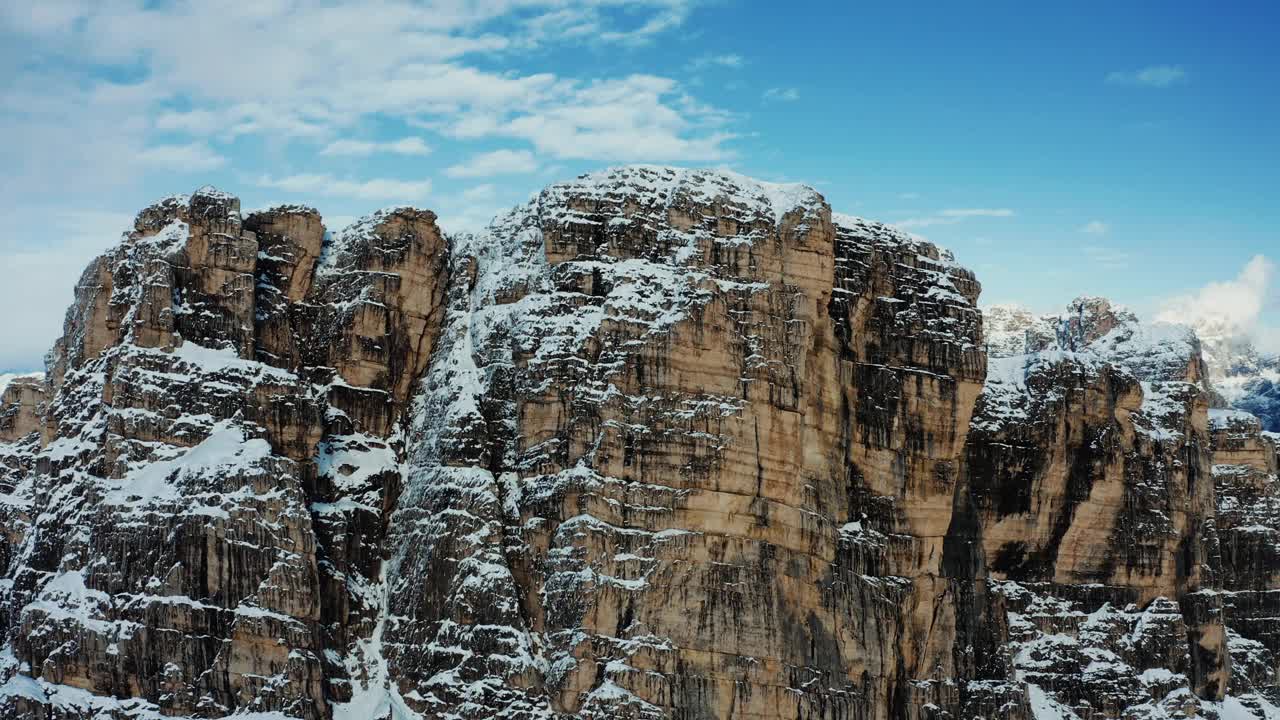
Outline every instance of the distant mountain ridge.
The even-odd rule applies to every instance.
[[[1241,410],[1257,415],[1265,431],[1280,432],[1280,355],[1261,353],[1246,334],[1227,322],[1198,316],[1184,324],[1157,321],[1145,324],[1149,327],[1186,327],[1194,332],[1205,361],[1214,406]],[[1108,328],[1123,324],[1136,326],[1140,321],[1133,313],[1102,298],[1081,297],[1072,302],[1064,313],[1038,315],[1021,306],[1010,304],[984,307],[987,348],[993,358],[1035,352],[1049,348],[1070,349],[1073,329],[1082,323],[1101,322]]]

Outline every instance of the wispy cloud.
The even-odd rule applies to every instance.
[[[1111,227],[1106,223],[1098,220],[1094,220],[1087,223],[1080,228],[1080,232],[1093,235],[1104,235],[1108,233]]]
[[[448,120],[437,129],[459,139],[505,138],[529,141],[537,153],[560,159],[585,159],[615,161],[645,161],[716,162],[733,157],[724,144],[738,135],[721,128],[729,121],[729,115],[691,99],[673,79],[650,75],[632,75],[625,78],[588,83],[556,82],[539,92],[539,96],[525,112],[512,117],[508,110],[500,107],[479,108]]]
[[[720,162],[733,158],[736,116],[694,97],[689,84],[670,76],[620,73],[612,62],[583,62],[572,54],[589,44],[594,58],[604,45],[638,46],[680,29],[701,0],[490,0],[479,2],[448,0],[298,0],[240,3],[53,0],[34,3],[0,3],[0,35],[12,52],[0,52],[0,155],[8,172],[0,174],[0,216],[5,216],[10,247],[32,247],[49,232],[50,220],[102,203],[133,211],[137,193],[187,188],[199,173],[235,171],[272,192],[361,200],[359,204],[430,201],[443,206],[426,178],[365,177],[327,171],[331,159],[367,157],[412,158],[426,154],[434,142],[388,136],[388,128],[425,128],[452,138],[500,143],[531,154],[543,168],[566,160]],[[61,293],[49,306],[59,316],[86,258],[78,254],[70,264],[31,261],[32,282]],[[493,199],[461,198],[478,218],[510,199],[498,194]],[[713,67],[731,69],[744,61],[727,53],[707,57]],[[20,321],[0,315],[0,337],[12,338]],[[104,245],[118,238],[114,231],[97,237]],[[280,28],[289,28],[290,41],[281,43]],[[0,258],[0,267],[20,268],[6,258]],[[24,345],[34,364],[47,344],[34,354]],[[39,206],[40,216],[20,211]],[[566,54],[564,63],[546,57]]]
[[[1280,298],[1280,288],[1276,288],[1277,264],[1266,256],[1259,254],[1251,258],[1232,280],[1211,282],[1193,292],[1169,299],[1156,319],[1171,322],[1189,324],[1202,330],[1221,335],[1241,335],[1251,337],[1263,351],[1280,352],[1280,326],[1276,326],[1272,312]]]
[[[447,195],[443,195],[438,198],[441,211],[440,226],[452,232],[482,229],[507,206],[500,202],[500,193],[495,185],[486,183],[478,185]]]
[[[1118,270],[1125,269],[1129,266],[1130,255],[1113,247],[1099,246],[1084,246],[1082,250],[1092,265],[1109,270]]]
[[[745,60],[741,55],[735,54],[707,54],[698,57],[689,62],[688,67],[692,70],[696,71],[714,67],[720,67],[732,69],[739,69],[745,65]]]
[[[538,164],[532,152],[522,150],[502,149],[475,155],[463,163],[451,166],[444,171],[447,176],[457,178],[470,178],[487,177],[506,174],[517,174],[530,173],[537,170]]]
[[[3,280],[0,284],[0,307],[23,309],[1,315],[4,342],[0,344],[0,370],[42,370],[40,360],[61,332],[66,308],[73,299],[74,282],[89,261],[104,250],[133,225],[133,215],[99,210],[32,206],[18,209],[0,227],[0,266],[3,270]],[[41,227],[41,247],[24,249],[22,227]]]
[[[482,184],[467,189],[458,194],[461,199],[467,202],[473,202],[488,201],[493,199],[495,195],[495,186],[492,184]]]
[[[322,149],[319,154],[329,156],[341,156],[364,157],[379,153],[393,154],[411,156],[424,156],[430,154],[433,150],[421,138],[416,136],[385,142],[344,139],[331,142]]]
[[[432,185],[429,180],[413,181],[379,178],[363,180],[340,179],[328,174],[311,174],[305,173],[276,178],[267,174],[257,178],[257,185],[292,193],[380,201],[418,201],[430,194]]]
[[[940,212],[941,216],[959,218],[984,217],[1010,217],[1014,215],[1014,211],[1007,208],[959,208],[955,209],[945,209]]]
[[[777,87],[767,89],[763,94],[764,101],[769,102],[791,102],[799,100],[800,94],[797,88],[792,87],[782,88]]]
[[[1181,66],[1165,65],[1153,65],[1136,70],[1111,72],[1106,77],[1107,82],[1113,84],[1143,86],[1157,88],[1165,88],[1183,82],[1187,79],[1187,74]]]
[[[183,173],[192,173],[205,172],[223,167],[227,164],[227,159],[203,142],[196,142],[182,145],[159,145],[146,148],[137,155],[138,162],[148,168]]]
[[[100,156],[116,182],[125,169],[159,169],[167,164],[158,151],[152,161],[125,166],[101,148],[107,144],[131,158],[159,132],[165,143],[227,143],[249,135],[286,143],[303,141],[317,144],[323,155],[354,157],[383,153],[422,155],[428,148],[421,141],[343,140],[356,127],[375,126],[385,120],[464,134],[473,139],[506,137],[529,142],[537,153],[602,161],[645,160],[721,161],[732,155],[724,146],[737,135],[723,130],[728,114],[695,100],[677,80],[652,75],[611,76],[587,67],[562,74],[521,70],[517,54],[557,45],[643,42],[683,25],[697,0],[637,0],[621,12],[618,3],[595,0],[498,0],[481,3],[437,2],[426,8],[412,0],[359,0],[335,5],[324,0],[298,0],[286,3],[211,4],[205,3],[58,3],[58,13],[0,13],[0,28],[50,50],[71,49],[93,73],[26,74],[6,92],[7,106],[23,108],[22,117],[43,140],[22,163],[50,167],[48,144],[64,149],[73,168]],[[117,68],[142,71],[145,81],[125,86],[101,79]],[[726,67],[742,64],[740,55],[709,55],[707,62]],[[291,27],[298,42],[279,43],[278,27]],[[124,137],[98,142],[103,126]],[[213,154],[207,153],[197,166],[214,167]],[[112,101],[111,114],[96,106]]]
[[[980,218],[1005,218],[1015,216],[1013,209],[1003,208],[949,208],[940,210],[929,215],[909,218],[897,221],[891,224],[903,229],[915,229],[939,225],[955,224],[969,219]]]

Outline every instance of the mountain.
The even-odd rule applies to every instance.
[[[427,210],[392,208],[330,233],[315,209],[293,205],[242,215],[237,198],[209,187],[147,207],[120,243],[86,268],[44,379],[9,386],[0,406],[0,511],[0,716],[19,718],[706,718],[1280,718],[1277,440],[1247,415],[1209,411],[1208,372],[1194,331],[1146,324],[1101,300],[1081,300],[1054,322],[1010,313],[982,318],[979,281],[947,252],[883,224],[835,213],[815,190],[713,171],[631,165],[552,185],[476,234],[446,235]]]
[[[1280,356],[1261,353],[1244,330],[1229,319],[1207,311],[1188,315],[1179,322],[1194,330],[1200,342],[1211,388],[1211,400],[1215,407],[1232,408],[1248,412],[1258,417],[1265,431],[1280,432]],[[1037,351],[1060,344],[1057,335],[1073,313],[1079,313],[1086,303],[1110,304],[1103,298],[1078,298],[1066,314],[1036,315],[1026,308],[1015,305],[996,305],[985,308],[987,350],[993,358]],[[1127,322],[1137,322],[1137,317],[1127,310],[1119,309]]]
[[[1205,354],[1214,387],[1221,395],[1227,406],[1248,412],[1258,417],[1267,431],[1280,432],[1280,356],[1261,353],[1245,333],[1230,324],[1195,318],[1192,323],[1204,344]]]

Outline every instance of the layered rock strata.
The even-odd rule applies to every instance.
[[[1275,548],[1245,536],[1253,523],[1275,529],[1275,517],[1249,512],[1274,484],[1274,449],[1252,425],[1238,447],[1209,420],[1198,341],[1185,330],[1147,328],[1101,301],[1079,302],[1059,321],[1008,316],[985,338],[976,278],[940,249],[884,225],[837,214],[809,187],[761,183],[729,172],[625,167],[551,186],[477,234],[444,237],[429,211],[389,209],[330,234],[314,209],[289,206],[243,215],[235,198],[208,188],[140,212],[133,231],[85,271],[44,382],[5,396],[0,423],[4,580],[0,588],[0,714],[20,718],[222,717],[251,711],[261,718],[1036,718],[1210,717],[1272,712],[1275,625],[1268,617]],[[1253,467],[1238,484],[1226,465]]]

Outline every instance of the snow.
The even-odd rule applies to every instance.
[[[1078,298],[1066,312],[1056,315],[1035,315],[1018,305],[996,305],[983,308],[989,348],[993,356],[1022,355],[1031,350],[1076,351],[1124,368],[1140,379],[1152,381],[1181,380],[1186,374],[1186,368],[1199,351],[1199,342],[1192,330],[1185,326],[1162,322],[1142,323],[1128,310],[1099,298]],[[1084,334],[1105,322],[1114,322],[1115,326],[1108,332],[1090,340]],[[1030,347],[1034,341],[1044,342],[1045,348]]]
[[[29,373],[0,373],[0,397],[2,397],[8,386],[13,382],[20,379],[26,380],[27,379],[38,381],[44,378],[44,373],[40,372],[31,372]]]
[[[398,211],[403,210],[407,206],[391,206],[357,219],[344,228],[334,233],[326,233],[324,238],[316,265],[316,273],[318,277],[335,274],[341,271],[341,262],[350,253],[352,248],[360,246],[363,242],[373,235],[378,226]]]
[[[1063,314],[1036,316],[1018,306],[994,306],[985,309],[988,331],[988,375],[981,404],[970,425],[973,429],[997,431],[1029,418],[1031,407],[1056,400],[1056,389],[1039,383],[1029,390],[1026,379],[1053,366],[1068,364],[1070,372],[1084,373],[1086,377],[1096,377],[1107,370],[1139,379],[1143,393],[1141,411],[1133,415],[1134,428],[1155,443],[1176,443],[1184,437],[1192,399],[1205,386],[1192,382],[1200,344],[1190,327],[1162,322],[1143,324],[1129,311],[1099,298],[1078,298]],[[1038,351],[1024,354],[1025,350],[1034,348]]]
[[[1221,430],[1229,429],[1232,425],[1242,426],[1246,428],[1257,428],[1259,424],[1258,418],[1251,413],[1239,410],[1216,408],[1211,408],[1209,412],[1209,422],[1211,428]]]
[[[1036,340],[1055,336],[1056,318],[1044,315],[1038,316],[1024,306],[1013,304],[983,306],[985,344],[988,351],[989,357],[993,359],[1021,355],[1041,349]]]
[[[123,478],[110,482],[112,489],[102,501],[107,504],[120,505],[144,505],[163,500],[178,500],[182,498],[181,485],[185,480],[203,477],[233,476],[239,469],[260,463],[272,455],[270,444],[264,439],[247,437],[241,427],[228,419],[215,424],[208,436],[198,444],[169,458],[140,463],[130,468]]]
[[[1241,698],[1227,696],[1218,707],[1219,720],[1280,720],[1280,709],[1259,695],[1254,695],[1249,698],[1252,703],[1257,705],[1260,712],[1255,712],[1244,704]]]
[[[172,357],[181,361],[178,369],[191,373],[210,375],[225,373],[232,373],[240,376],[285,383],[296,382],[296,376],[285,370],[266,365],[260,362],[240,358],[232,348],[210,348],[188,341],[173,350]],[[146,353],[159,351],[131,347],[130,352]],[[184,378],[193,382],[197,379],[188,376]]]
[[[111,718],[121,720],[187,720],[140,698],[121,699],[92,693],[87,690],[66,685],[51,683],[44,679],[36,679],[17,673],[0,685],[0,700],[7,698],[24,698],[51,706],[59,717]],[[240,711],[230,715],[218,716],[202,716],[209,720],[298,720],[294,717],[279,711],[258,712]]]
[[[676,196],[683,194],[702,202],[725,200],[751,213],[767,217],[775,224],[780,224],[784,216],[798,209],[817,208],[823,201],[821,195],[806,185],[764,182],[724,169],[692,169],[647,165],[630,165],[611,168],[581,176],[573,181],[552,186],[545,192],[556,197],[570,196],[600,198],[625,194],[643,203],[647,202],[662,206],[669,206]]]
[[[118,624],[100,619],[112,599],[104,592],[87,588],[82,570],[64,572],[53,576],[41,589],[35,600],[23,609],[24,613],[35,611],[54,621],[69,620],[103,635],[115,635],[120,629],[128,627],[128,623]]]
[[[430,704],[441,687],[471,700],[507,680],[498,673],[469,684],[460,681],[462,664],[484,650],[489,667],[504,661],[514,674],[572,666],[587,636],[576,630],[571,640],[544,636],[518,625],[474,625],[445,618],[428,629],[397,613],[412,605],[419,568],[408,563],[445,547],[457,576],[432,580],[448,584],[448,613],[474,618],[474,597],[483,597],[501,612],[513,580],[503,552],[519,552],[500,531],[547,518],[520,516],[543,497],[613,482],[583,463],[554,472],[534,444],[528,456],[501,458],[505,466],[547,471],[494,475],[468,452],[465,435],[473,423],[508,423],[512,409],[480,407],[494,381],[506,381],[517,355],[537,371],[556,362],[575,361],[607,322],[624,325],[642,340],[659,337],[707,299],[712,289],[750,294],[770,289],[766,284],[713,276],[691,260],[704,235],[669,230],[670,254],[564,261],[550,267],[543,253],[542,227],[592,222],[576,203],[625,197],[638,201],[643,211],[610,219],[619,228],[671,210],[680,196],[716,205],[728,218],[759,229],[758,221],[803,220],[822,205],[821,195],[803,185],[766,183],[728,172],[630,165],[558,185],[495,223],[488,234],[454,238],[455,257],[474,256],[478,265],[474,288],[451,298],[444,336],[410,411],[410,430],[394,439],[361,434],[328,437],[317,447],[316,468],[340,496],[309,508],[319,518],[379,509],[380,474],[398,474],[402,493],[388,530],[392,552],[376,578],[348,574],[348,592],[374,617],[373,633],[344,648],[325,648],[330,662],[347,665],[354,692],[349,702],[331,704],[335,720],[418,720],[407,701]],[[1044,352],[991,358],[987,379],[985,421],[1002,427],[1029,417],[1029,376],[1067,362],[1085,374],[1110,366],[1141,379],[1151,436],[1173,440],[1175,431],[1154,421],[1184,411],[1177,394],[1195,339],[1177,326],[1139,327],[1129,323],[1080,349],[1060,338]],[[619,526],[584,511],[558,525],[542,590],[581,594],[600,584],[624,593],[644,589],[656,552],[692,533],[654,523]],[[243,423],[206,416],[187,416],[202,439],[190,448],[164,447],[105,482],[107,505],[142,505],[171,500],[193,504],[187,484],[240,474],[269,460],[270,447]],[[1095,681],[1134,670],[1107,649],[1087,646],[1085,637],[1123,613],[1107,606],[1088,615],[1057,597],[1036,597],[1010,619],[1011,628],[1030,635],[1052,615],[1080,622],[1080,634],[1044,633],[1016,648],[1019,671],[1046,670],[1067,650],[1089,658],[1082,675]],[[832,214],[836,227],[910,249],[901,264],[930,278],[919,299],[969,309],[950,254],[899,230],[851,216]],[[675,650],[665,638],[589,638],[607,664],[584,703],[608,712],[648,704],[626,689],[636,670],[625,662],[633,653]],[[172,353],[174,383],[214,382],[214,375],[297,383],[292,374],[241,358],[233,351],[185,343]],[[627,396],[612,383],[589,378],[577,390],[640,408],[654,399],[674,406],[668,417],[692,426],[701,418],[732,419],[746,404],[730,397],[700,395],[697,400]],[[0,695],[29,697],[61,707],[103,708],[150,720],[154,711],[144,703],[101,697],[17,674],[0,687]],[[113,599],[86,586],[83,571],[51,575],[34,603],[91,625],[98,606]],[[350,250],[396,208],[357,221],[323,242],[319,273],[339,273]],[[416,643],[410,652],[462,658],[458,666],[421,681],[392,678],[391,666],[403,658],[405,637]],[[608,290],[595,304],[581,303],[581,293],[555,290],[556,273],[600,276]],[[1025,685],[1035,719],[1076,720],[1077,715],[1038,684]],[[89,434],[54,441],[47,457],[67,459],[95,446]],[[605,544],[616,567],[588,565],[575,551],[587,537]],[[862,543],[885,539],[861,518],[839,528],[844,541]],[[236,606],[236,616],[298,622],[293,618],[249,602]],[[1230,697],[1221,707],[1225,720],[1254,716],[1241,701]],[[172,244],[185,238],[186,226],[171,222],[156,242]],[[1140,676],[1149,685],[1181,678],[1163,669],[1147,669]],[[1134,611],[1136,627],[1122,642],[1139,643],[1151,619]],[[198,602],[184,596],[133,596],[132,603]],[[112,420],[143,418],[148,411],[119,409]],[[606,420],[601,427],[645,430],[646,425]],[[658,493],[671,488],[631,483],[629,491]],[[235,716],[251,720],[281,720],[279,712]],[[756,235],[711,240],[725,244],[757,242]],[[641,512],[670,510],[657,502],[629,506]],[[1009,347],[1031,340],[1011,325]],[[190,512],[225,517],[221,508],[195,506]],[[864,575],[863,582],[881,584],[910,581]],[[412,437],[411,459],[404,462],[405,437]],[[908,301],[886,296],[876,301],[897,306]],[[1009,595],[1031,591],[1009,582]]]
[[[358,640],[355,656],[348,656],[346,662],[353,681],[352,699],[345,703],[330,702],[333,720],[366,720],[370,718],[382,718],[386,720],[422,720],[422,716],[411,709],[400,694],[397,683],[391,680],[388,664],[383,648],[383,643],[389,611],[387,594],[388,590],[387,578],[389,561],[384,561],[381,565],[377,591],[381,602],[375,627],[369,637]]]
[[[1032,712],[1032,717],[1036,720],[1079,720],[1079,716],[1068,707],[1060,703],[1038,686],[1034,684],[1027,684],[1027,690]]]
[[[333,436],[321,443],[317,449],[316,465],[319,475],[330,477],[340,490],[362,489],[371,479],[382,473],[399,471],[399,460],[395,451],[385,439],[367,434],[353,434],[340,436]]]

